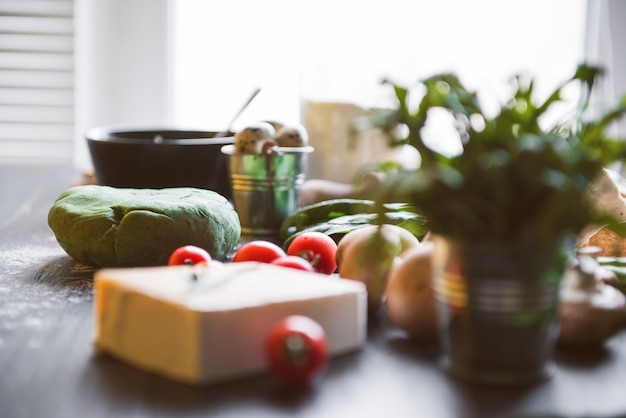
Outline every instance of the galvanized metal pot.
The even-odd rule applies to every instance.
[[[551,375],[553,368],[553,351],[558,333],[557,313],[559,284],[565,267],[566,255],[561,244],[542,246],[512,242],[481,242],[449,239],[436,235],[433,261],[433,284],[438,306],[439,331],[442,350],[441,364],[452,375],[471,382],[493,384],[523,384],[538,381]]]
[[[294,213],[299,207],[300,193],[305,177],[308,154],[314,151],[314,147],[276,147],[270,154],[251,154],[235,153],[232,145],[222,146],[222,152],[228,156],[228,170],[232,187],[233,203],[240,220],[242,234],[254,236],[274,235],[278,233],[283,220]]]

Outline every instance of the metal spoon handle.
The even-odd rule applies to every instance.
[[[223,137],[229,134],[232,130],[232,126],[237,119],[241,114],[261,91],[261,88],[256,87],[248,99],[230,121],[226,129],[215,134],[215,138]]]

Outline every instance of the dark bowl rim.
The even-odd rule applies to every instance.
[[[230,132],[226,136],[222,136],[217,138],[211,137],[195,137],[175,139],[162,139],[158,141],[149,141],[148,138],[135,138],[114,136],[126,133],[151,132],[177,132],[200,133],[211,133],[216,134],[220,132],[198,128],[193,128],[176,126],[158,125],[153,126],[117,125],[108,125],[91,128],[86,131],[84,135],[88,142],[98,143],[137,144],[153,144],[157,145],[166,144],[172,145],[227,144],[234,142],[234,133]]]

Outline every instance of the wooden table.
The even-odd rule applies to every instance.
[[[76,263],[66,255],[56,242],[46,220],[48,210],[55,198],[78,178],[78,173],[68,166],[0,165],[0,417],[73,418],[124,417],[380,417],[392,418],[576,416],[626,416],[626,332],[609,341],[605,349],[592,352],[556,352],[556,374],[549,380],[528,387],[502,388],[473,386],[452,379],[438,368],[438,346],[418,344],[407,339],[382,319],[369,324],[367,345],[361,351],[334,359],[318,385],[302,390],[287,389],[266,375],[220,386],[192,387],[160,378],[95,352],[93,346],[93,316],[92,269]]]

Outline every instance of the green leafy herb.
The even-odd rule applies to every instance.
[[[626,112],[626,98],[597,120],[584,120],[591,90],[602,70],[588,65],[580,65],[572,77],[553,91],[545,101],[536,103],[533,80],[519,76],[512,79],[512,94],[492,118],[484,112],[475,92],[468,90],[454,74],[439,74],[421,81],[421,88],[426,90],[417,108],[410,105],[411,88],[390,82],[397,99],[397,106],[392,112],[378,112],[370,121],[386,133],[391,144],[411,144],[422,156],[422,166],[415,170],[402,170],[388,179],[381,188],[380,201],[406,201],[426,217],[430,231],[452,237],[502,240],[515,239],[525,236],[552,241],[580,232],[587,224],[599,222],[604,224],[613,222],[608,214],[596,213],[584,198],[586,189],[603,168],[626,157],[626,141],[608,136],[606,129]],[[421,134],[428,118],[430,109],[443,108],[453,116],[462,141],[463,150],[459,155],[447,156],[427,146]],[[542,128],[540,121],[553,106],[564,101],[562,91],[572,83],[581,87],[582,99],[571,119],[547,129]],[[409,134],[398,138],[398,126],[405,126]]]

